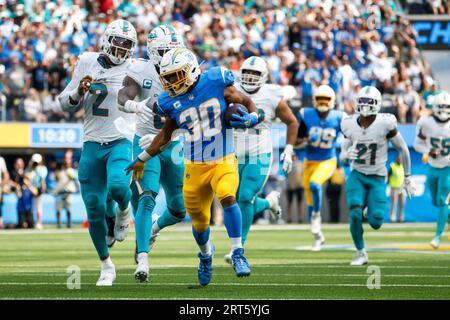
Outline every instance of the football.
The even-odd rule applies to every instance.
[[[235,114],[240,115],[240,114],[237,110],[238,107],[240,107],[246,111],[248,112],[247,108],[244,105],[236,103],[230,103],[225,112],[224,119],[227,125],[231,127],[230,122],[231,121],[233,120],[232,115],[233,114]]]

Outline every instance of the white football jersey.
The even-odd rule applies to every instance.
[[[431,166],[437,168],[442,168],[450,166],[450,120],[445,123],[436,121],[433,116],[426,116],[420,118],[417,124],[417,135],[420,131],[426,138],[426,143],[432,148],[442,149],[437,158],[428,157],[428,161]]]
[[[153,108],[154,103],[157,102],[158,95],[164,90],[159,79],[159,75],[151,61],[143,59],[133,60],[127,72],[127,76],[133,79],[141,88],[140,96],[138,97],[138,101],[142,101],[148,99],[147,105]],[[141,137],[147,134],[158,134],[162,128],[164,119],[152,112],[152,116],[149,122],[145,122],[140,116],[136,116],[136,134]]]
[[[382,113],[378,113],[373,123],[367,128],[362,128],[357,121],[360,115],[356,114],[343,118],[341,124],[341,128],[343,135],[353,143],[356,147],[358,151],[358,159],[352,161],[351,170],[355,170],[367,175],[372,175],[387,176],[386,162],[388,157],[389,141],[387,138],[388,133],[397,128],[397,122],[395,116],[391,114]]]
[[[234,129],[234,143],[236,151],[236,155],[238,156],[263,154],[272,152],[271,121],[276,118],[276,110],[280,102],[283,98],[283,92],[280,86],[272,84],[265,84],[255,93],[250,94],[241,87],[239,83],[234,83],[235,87],[240,91],[249,96],[255,104],[259,112],[264,114],[264,120],[252,128],[246,129]]]
[[[61,94],[62,95],[73,90],[78,87],[79,83],[83,77],[88,75],[92,77],[93,81],[89,90],[84,96],[80,103],[84,107],[85,113],[83,127],[84,125],[84,141],[92,141],[102,143],[109,142],[126,137],[119,132],[114,124],[115,120],[120,117],[124,118],[127,123],[134,123],[136,115],[119,111],[117,100],[117,95],[131,61],[126,61],[121,65],[105,68],[100,64],[98,60],[100,53],[86,52],[80,56],[74,71],[71,81]]]

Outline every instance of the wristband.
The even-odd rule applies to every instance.
[[[143,151],[138,155],[138,159],[143,162],[145,162],[151,159],[153,157],[149,154],[144,150],[145,151]]]

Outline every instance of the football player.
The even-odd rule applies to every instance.
[[[136,261],[138,265],[134,275],[138,282],[148,282],[148,253],[161,229],[179,222],[185,218],[185,210],[182,193],[183,173],[184,169],[182,152],[179,140],[174,140],[163,151],[147,162],[141,179],[133,181],[132,188],[132,203],[135,214],[135,226],[137,242],[136,251]],[[151,30],[147,38],[147,51],[150,61],[140,59],[135,61],[130,67],[124,80],[124,87],[119,91],[118,96],[119,109],[125,112],[137,114],[136,127],[136,132],[133,143],[133,154],[138,155],[149,146],[153,139],[163,127],[163,118],[152,111],[152,107],[160,93],[164,91],[159,78],[160,63],[163,55],[172,48],[185,47],[182,38],[171,25],[161,25]],[[160,182],[165,192],[167,208],[161,216],[153,215],[157,219],[152,219],[152,212],[155,206],[155,199],[159,191]],[[140,101],[134,101],[137,96]]]
[[[428,155],[429,169],[427,183],[431,193],[433,205],[439,209],[436,232],[430,244],[435,250],[439,247],[442,234],[449,215],[450,176],[450,94],[444,91],[434,97],[432,104],[432,115],[421,117],[417,124],[417,133],[414,144],[415,151]]]
[[[178,127],[184,131],[183,147],[185,162],[185,167],[183,187],[183,196],[186,209],[192,220],[194,237],[200,249],[199,255],[198,280],[203,287],[210,282],[212,275],[212,260],[214,253],[214,248],[209,239],[210,210],[214,194],[216,194],[224,209],[224,222],[232,247],[232,265],[238,277],[249,276],[252,271],[245,257],[241,239],[242,227],[241,211],[236,201],[239,179],[233,143],[233,130],[227,128],[224,116],[229,104],[236,103],[244,105],[250,113],[238,107],[238,114],[232,114],[231,126],[243,128],[252,127],[258,123],[258,116],[256,107],[250,98],[240,92],[233,86],[234,80],[233,74],[225,68],[214,67],[202,73],[194,53],[187,49],[172,49],[163,56],[160,66],[160,76],[165,92],[159,95],[155,111],[166,118],[163,129],[154,139],[150,147],[143,151],[127,168],[128,172],[133,169],[133,176],[137,179],[141,178],[145,162],[156,156],[171,140],[171,136]]]
[[[240,82],[235,84],[236,88],[251,98],[258,109],[260,120],[259,124],[249,130],[237,129],[234,134],[236,153],[238,160],[239,175],[240,181],[237,196],[237,200],[242,213],[242,241],[245,242],[255,214],[259,213],[269,208],[276,219],[282,213],[279,203],[280,192],[276,191],[269,193],[265,199],[257,197],[266,182],[269,175],[272,158],[272,150],[271,121],[278,116],[287,126],[287,132],[286,145],[282,156],[283,170],[286,174],[292,170],[292,164],[293,146],[296,142],[298,129],[298,121],[283,98],[284,94],[279,86],[266,83],[268,76],[268,70],[266,62],[261,57],[253,56],[246,59],[240,69],[239,78]],[[225,256],[225,261],[231,264],[231,253]]]
[[[301,141],[300,145],[306,145],[306,153],[304,161],[304,168],[303,181],[308,209],[308,213],[311,223],[311,231],[314,237],[312,251],[320,251],[325,238],[321,230],[321,218],[322,186],[331,176],[336,168],[337,163],[335,147],[337,136],[340,131],[340,126],[344,113],[333,109],[335,105],[335,93],[332,88],[327,85],[321,85],[314,91],[313,98],[314,108],[305,108],[301,109],[299,115],[300,119],[299,137]]]
[[[79,178],[82,196],[88,215],[89,232],[101,262],[101,274],[96,286],[111,286],[116,276],[115,267],[110,258],[106,240],[107,230],[105,219],[107,212],[106,206],[108,192],[118,205],[114,230],[114,238],[119,241],[123,241],[126,237],[129,230],[130,206],[131,193],[129,188],[130,176],[122,173],[123,168],[132,158],[132,144],[116,128],[114,124],[115,119],[122,117],[128,122],[134,122],[134,115],[121,112],[117,105],[117,93],[120,88],[134,50],[137,43],[137,37],[135,29],[127,20],[116,20],[108,25],[102,37],[102,52],[86,52],[81,55],[75,67],[71,81],[60,95],[59,100],[63,109],[67,111],[74,111],[81,103],[85,109],[84,128],[84,142],[79,167]]]
[[[365,86],[358,92],[355,103],[356,113],[343,119],[341,126],[342,132],[345,138],[342,144],[342,150],[340,154],[340,160],[344,163],[351,161],[351,172],[346,182],[347,204],[350,210],[350,230],[357,253],[351,262],[351,266],[360,266],[368,263],[368,256],[364,246],[362,221],[363,223],[363,209],[367,206],[367,219],[370,226],[374,229],[379,229],[383,224],[387,201],[386,192],[386,178],[387,174],[386,163],[390,141],[401,157],[405,178],[403,187],[410,199],[414,191],[412,187],[410,175],[411,166],[409,150],[402,136],[397,130],[397,122],[395,116],[383,113],[379,113],[382,100],[380,92],[373,86]]]

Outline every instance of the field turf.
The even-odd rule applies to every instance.
[[[42,231],[0,231],[0,299],[209,299],[450,299],[450,240],[445,232],[441,250],[432,250],[428,244],[434,233],[434,224],[412,224],[384,225],[381,230],[375,231],[364,225],[366,245],[369,249],[369,266],[379,266],[381,273],[381,289],[368,289],[367,284],[370,274],[367,267],[351,267],[349,263],[353,255],[348,225],[325,225],[326,246],[322,252],[309,252],[312,238],[307,225],[287,225],[253,226],[246,249],[246,255],[252,267],[252,275],[248,278],[237,278],[232,268],[223,261],[223,255],[230,250],[224,227],[213,227],[211,233],[216,249],[212,282],[206,288],[197,285],[198,250],[192,237],[190,224],[170,227],[162,231],[150,256],[151,276],[148,284],[137,284],[134,279],[134,233],[130,233],[127,240],[114,246],[110,252],[116,266],[117,278],[113,287],[96,288],[95,283],[99,275],[99,263],[87,231],[80,226],[69,230],[58,230],[49,227]],[[74,265],[81,269],[81,290],[69,290],[66,285],[68,275],[67,268]]]

